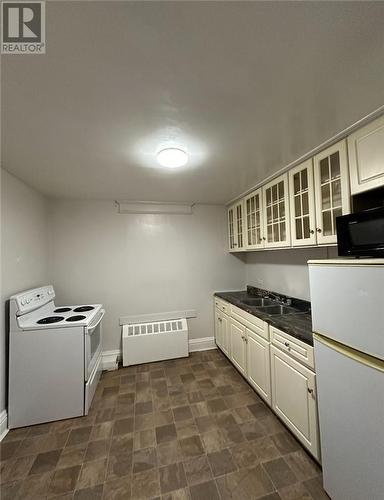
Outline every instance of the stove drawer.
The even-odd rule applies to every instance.
[[[84,415],[87,415],[93,399],[102,371],[102,355],[100,355],[97,360],[93,371],[91,375],[85,385],[84,404]]]

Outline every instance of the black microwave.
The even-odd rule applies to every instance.
[[[384,257],[384,206],[382,207],[365,210],[361,212],[341,216],[336,218],[338,249],[339,256],[357,256]]]

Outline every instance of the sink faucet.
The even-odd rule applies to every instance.
[[[270,299],[275,301],[280,304],[289,306],[292,304],[292,300],[289,298],[283,298],[283,297],[278,295],[271,292],[269,292],[262,298]]]

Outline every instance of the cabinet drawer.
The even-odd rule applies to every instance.
[[[216,297],[215,298],[215,307],[216,307],[221,311],[222,311],[227,314],[230,314],[230,304]]]
[[[261,319],[237,307],[238,306],[231,305],[231,316],[248,328],[267,340],[269,340],[269,331],[268,324]]]
[[[84,414],[88,416],[89,409],[91,405],[102,371],[102,356],[100,355],[94,367],[93,371],[88,380],[85,386],[85,393]]]
[[[281,331],[274,327],[270,327],[271,333],[271,339],[272,343],[291,356],[314,370],[314,360],[313,347],[297,339],[286,333]]]

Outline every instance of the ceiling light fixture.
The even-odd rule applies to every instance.
[[[184,166],[188,161],[188,157],[187,153],[183,150],[179,148],[175,148],[167,148],[163,149],[157,153],[157,160],[160,165],[167,168],[176,168]]]

